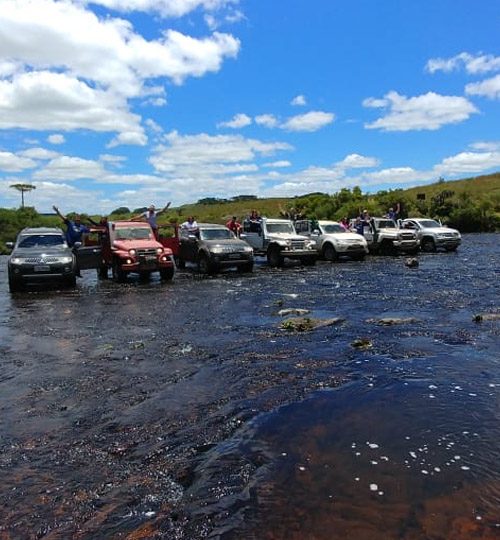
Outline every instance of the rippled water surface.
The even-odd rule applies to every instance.
[[[191,269],[179,273],[172,284],[99,281],[88,271],[75,290],[34,291],[10,296],[7,291],[5,257],[0,262],[0,538],[112,538],[333,540],[338,539],[500,539],[500,324],[498,235],[466,235],[458,252],[420,255],[418,268],[406,268],[404,258],[369,257],[365,262],[319,263],[311,269],[293,265],[278,271],[260,263],[249,277],[231,272],[205,279]],[[288,308],[308,309],[313,320],[341,319],[306,333],[281,330],[282,322],[295,316],[278,314]]]

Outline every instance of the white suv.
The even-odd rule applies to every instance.
[[[320,256],[329,261],[335,261],[343,256],[348,257],[354,260],[363,260],[368,251],[368,247],[366,239],[362,235],[355,233],[346,231],[338,222],[323,220],[316,221],[306,220],[300,220],[295,222],[295,228],[298,234],[310,237],[316,244],[316,248]]]
[[[450,228],[443,227],[441,223],[435,220],[427,218],[408,218],[400,222],[401,227],[407,229],[411,229],[415,231],[420,242],[421,250],[427,252],[435,252],[438,248],[442,248],[448,251],[455,251],[461,243],[461,236],[458,230]]]

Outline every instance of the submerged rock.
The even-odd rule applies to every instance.
[[[297,308],[285,308],[287,309],[282,309],[278,311],[278,315],[282,316],[282,317],[290,315],[295,315],[302,316],[307,314],[311,311],[307,309]]]
[[[419,262],[417,258],[408,258],[405,260],[405,264],[407,267],[414,268],[419,266]]]
[[[365,349],[369,349],[373,347],[373,343],[367,338],[358,338],[351,342],[351,346],[355,348],[365,350]]]
[[[405,324],[409,324],[419,322],[419,320],[415,318],[411,317],[404,318],[392,317],[385,317],[387,318],[373,319],[369,319],[365,322],[381,325],[388,326],[392,325]]]
[[[321,327],[331,326],[342,323],[345,319],[339,318],[321,319],[317,319],[304,317],[289,319],[281,323],[280,328],[284,330],[290,331],[301,332],[311,331]]]
[[[473,320],[474,322],[491,321],[500,320],[500,313],[485,313],[481,314],[478,314],[474,315]]]

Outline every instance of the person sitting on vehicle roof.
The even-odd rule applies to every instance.
[[[257,210],[253,209],[245,221],[247,221],[249,225],[247,228],[249,229],[249,232],[260,232],[261,230],[261,226],[262,218]]]
[[[144,221],[148,222],[152,229],[156,240],[158,240],[158,228],[157,217],[168,209],[171,203],[169,201],[164,208],[160,210],[156,210],[154,205],[152,204],[148,207],[147,211],[137,215],[130,218],[130,221]]]
[[[53,208],[56,213],[61,219],[67,227],[66,232],[66,239],[69,246],[72,247],[78,242],[82,243],[85,235],[89,233],[89,228],[81,222],[81,216],[78,214],[75,215],[74,220],[71,220],[61,213],[58,207],[54,205]]]
[[[237,220],[236,216],[234,216],[226,223],[226,227],[231,231],[238,237],[240,233],[242,228],[241,223]]]

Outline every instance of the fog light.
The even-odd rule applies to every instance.
[[[126,264],[131,264],[132,262],[132,260],[130,259],[126,259]]]

